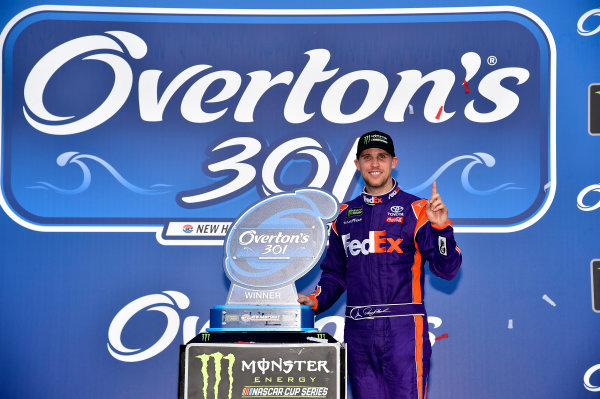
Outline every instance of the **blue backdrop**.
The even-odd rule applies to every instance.
[[[0,357],[0,396],[14,398],[100,398],[175,397],[177,388],[179,346],[200,332],[208,320],[208,308],[224,304],[230,284],[222,268],[224,231],[245,208],[269,195],[307,185],[328,189],[342,202],[358,194],[362,182],[354,172],[352,145],[361,133],[378,128],[393,135],[400,160],[394,176],[405,190],[427,198],[433,178],[449,208],[464,261],[456,280],[445,282],[427,273],[425,290],[433,349],[428,398],[600,398],[600,317],[592,304],[591,260],[599,258],[600,175],[596,153],[600,151],[600,137],[590,134],[588,102],[591,84],[599,83],[600,8],[592,1],[568,2],[524,1],[506,3],[463,1],[446,8],[447,2],[329,2],[325,11],[321,2],[255,2],[251,5],[237,1],[66,2],[35,8],[43,3],[20,1],[1,6],[2,88],[0,255],[0,329],[4,345]],[[318,319],[318,326],[340,338],[344,299]],[[318,278],[318,267],[296,282],[299,292],[311,292]]]

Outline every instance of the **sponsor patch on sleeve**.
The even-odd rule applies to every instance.
[[[439,253],[444,256],[447,256],[447,248],[446,237],[440,236],[438,238],[438,245]]]

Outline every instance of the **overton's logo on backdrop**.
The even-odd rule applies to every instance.
[[[207,319],[200,327],[199,316],[188,316],[182,319],[181,312],[189,307],[190,303],[189,297],[179,291],[165,291],[160,294],[150,294],[134,300],[121,309],[112,320],[108,329],[108,339],[107,348],[109,353],[116,359],[123,362],[138,362],[147,360],[161,353],[173,343],[180,332],[182,333],[182,344],[189,342],[198,334],[205,331],[209,324]],[[135,317],[149,311],[156,312],[167,317],[167,324],[163,331],[156,331],[157,340],[146,349],[138,348],[142,345],[133,345],[137,349],[132,349],[125,346],[122,338],[126,331],[135,328],[129,325]],[[344,342],[344,326],[345,318],[341,316],[330,316],[317,319],[315,327],[324,332],[328,332],[339,342]],[[439,328],[442,324],[442,318],[428,315],[428,322],[432,327],[429,331],[429,337],[432,347],[436,341],[436,335],[430,330]],[[210,334],[204,333],[201,338],[203,342],[210,342]],[[140,328],[144,333],[148,333],[148,324]],[[142,335],[138,330],[136,336]]]
[[[260,99],[270,87],[282,84],[290,87],[282,113],[289,123],[297,124],[309,121],[315,114],[304,112],[308,96],[316,84],[326,82],[329,86],[321,101],[321,111],[326,120],[338,124],[356,123],[365,119],[385,105],[384,119],[388,122],[402,122],[411,99],[425,83],[435,82],[424,107],[424,118],[431,123],[442,123],[452,118],[456,112],[446,113],[443,108],[456,80],[456,74],[448,69],[437,69],[425,75],[419,70],[397,71],[402,78],[394,89],[388,103],[384,104],[390,84],[386,75],[374,70],[360,70],[349,72],[332,81],[339,71],[328,49],[313,49],[305,52],[308,58],[302,72],[295,78],[293,71],[283,71],[272,79],[269,71],[245,71],[251,78],[246,87],[242,88],[242,77],[237,71],[219,70],[203,73],[214,68],[209,64],[194,65],[180,72],[159,96],[159,78],[164,72],[156,69],[142,71],[137,80],[139,114],[142,120],[149,122],[162,122],[165,109],[174,94],[189,81],[195,82],[186,91],[180,106],[183,118],[192,123],[209,123],[217,120],[228,112],[229,107],[225,105],[217,112],[208,112],[201,107],[204,102],[213,103],[226,102],[242,89],[242,94],[234,110],[234,121],[242,123],[254,122],[254,111]],[[100,106],[79,120],[69,121],[75,117],[54,115],[47,110],[43,98],[44,92],[53,75],[66,63],[89,52],[108,50],[124,53],[124,46],[132,58],[139,59],[146,55],[149,47],[141,37],[127,31],[109,31],[104,34],[76,38],[60,45],[41,57],[29,73],[24,88],[24,116],[30,125],[41,132],[54,135],[69,135],[87,131],[109,120],[124,104],[133,89],[134,77],[127,59],[110,53],[102,53],[85,56],[83,60],[105,61],[113,70],[115,76],[112,90]],[[464,109],[464,116],[472,122],[481,123],[495,122],[510,116],[519,105],[519,96],[501,85],[502,80],[515,77],[517,86],[525,83],[530,77],[529,70],[519,67],[503,67],[482,76],[478,89],[480,95],[497,105],[491,112],[480,112],[475,109],[475,100],[471,100]],[[346,93],[353,84],[362,81],[367,82],[368,88],[361,105],[353,113],[343,113],[341,104]],[[477,74],[481,65],[481,56],[474,52],[467,52],[460,57],[467,76]],[[216,96],[206,99],[207,90],[218,81],[226,83]],[[35,121],[30,112],[36,116],[41,122]]]
[[[580,35],[585,36],[589,36],[597,34],[600,30],[600,18],[594,18],[596,23],[598,24],[594,29],[590,30],[588,25],[588,27],[584,27],[584,23],[587,26],[586,21],[592,17],[596,16],[600,16],[600,9],[592,9],[582,15],[579,19],[577,23],[577,30]]]
[[[179,310],[188,309],[190,302],[186,295],[176,291],[164,291],[164,293],[148,295],[137,299],[128,304],[115,315],[108,329],[108,340],[107,347],[110,354],[116,359],[125,362],[137,362],[146,360],[160,353],[171,344],[179,332],[180,322]],[[122,343],[122,335],[128,324],[134,316],[143,311],[152,311],[162,313],[167,319],[167,324],[165,330],[155,343],[145,349],[138,348],[134,349],[128,348]],[[197,324],[199,317],[191,316],[184,320],[183,326],[184,330],[183,339],[184,343],[192,339],[197,333]]]
[[[600,196],[597,194],[600,193],[600,184],[593,184],[580,191],[577,197],[577,207],[582,211],[587,211],[585,212],[593,211],[600,208]],[[588,204],[584,203],[584,199],[589,196],[593,198],[597,201],[593,204]]]
[[[600,386],[597,386],[591,383],[591,378],[593,374],[599,370],[600,370],[600,364],[596,364],[598,365],[593,366],[586,371],[583,378],[584,383],[584,387],[589,391],[594,392],[600,392]]]
[[[250,204],[275,194],[309,187],[329,191],[340,203],[358,194],[361,184],[354,165],[354,146],[364,124],[378,124],[395,136],[400,128],[410,132],[397,144],[410,150],[403,154],[402,162],[428,164],[402,190],[422,196],[431,179],[446,180],[457,231],[516,231],[535,223],[548,209],[554,195],[554,126],[555,46],[549,30],[538,17],[522,9],[485,7],[441,11],[437,9],[401,9],[349,14],[344,10],[269,10],[263,15],[249,15],[239,10],[114,9],[87,7],[44,6],[19,15],[4,29],[2,121],[2,140],[13,145],[1,147],[2,207],[13,220],[31,229],[47,231],[155,231],[159,243],[174,245],[222,245],[229,225]],[[414,151],[423,140],[433,140],[448,150],[441,155],[429,154],[425,160]],[[542,160],[517,167],[513,147]],[[441,51],[434,40],[449,35],[457,39]],[[495,40],[483,41],[468,33],[484,28]],[[32,148],[39,148],[35,165],[27,160]],[[290,36],[307,38],[301,42],[273,40]],[[388,22],[383,25],[374,21],[383,16]],[[427,24],[425,34],[413,31]],[[271,23],[268,34],[264,29],[266,19]],[[511,137],[493,132],[510,132]]]

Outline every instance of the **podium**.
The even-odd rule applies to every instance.
[[[178,399],[237,399],[258,397],[263,398],[303,398],[340,399],[346,397],[346,357],[345,348],[327,333],[287,331],[225,331],[219,332],[201,333],[185,345],[180,345],[180,359]]]

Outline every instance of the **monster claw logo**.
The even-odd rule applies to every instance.
[[[210,339],[210,334],[208,333],[202,333],[202,342],[208,342]]]
[[[221,372],[223,363],[228,362],[227,366],[227,370],[229,386],[227,399],[232,399],[233,381],[234,381],[233,374],[233,366],[235,362],[235,357],[232,353],[225,355],[219,352],[217,352],[210,354],[202,354],[195,357],[200,359],[202,363],[203,393],[203,399],[209,399],[208,393],[209,383],[209,374],[208,367],[211,359],[213,359],[214,365],[214,374],[215,378],[213,387],[214,395],[214,399],[219,399],[219,386],[221,382]],[[203,334],[203,340],[205,335],[210,335],[208,334]]]
[[[326,334],[322,333],[318,333],[317,336],[317,338],[322,339],[326,339]]]

